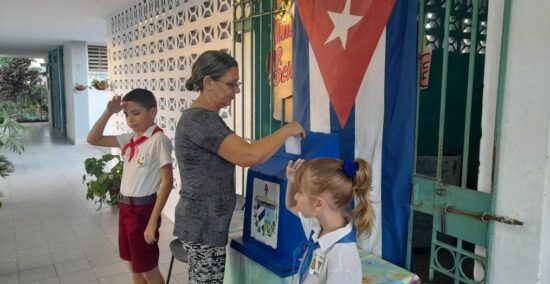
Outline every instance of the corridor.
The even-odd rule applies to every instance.
[[[65,137],[52,134],[47,123],[24,124],[28,129],[23,138],[25,150],[21,155],[5,151],[1,152],[15,165],[15,171],[6,178],[0,178],[0,201],[4,204],[0,210],[0,283],[5,284],[32,283],[59,283],[68,284],[91,283],[131,283],[131,276],[125,262],[121,261],[118,255],[117,234],[117,208],[107,206],[98,212],[92,201],[85,200],[86,189],[82,182],[84,171],[84,159],[91,157],[96,157],[106,153],[109,149],[82,145],[72,145]],[[161,251],[159,265],[162,273],[166,277],[170,259],[169,243],[173,238],[172,233],[173,223],[163,216],[159,246]],[[170,283],[187,283],[187,265],[175,261]]]

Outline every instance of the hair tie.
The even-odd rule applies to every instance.
[[[345,159],[343,162],[342,168],[343,172],[348,178],[353,179],[356,175],[356,173],[358,169],[358,164],[352,159]]]

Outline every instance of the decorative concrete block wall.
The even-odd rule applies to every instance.
[[[109,78],[111,85],[111,95],[123,95],[135,88],[144,88],[152,91],[156,96],[158,103],[157,123],[174,142],[175,129],[181,113],[184,109],[188,108],[199,93],[186,91],[184,85],[191,72],[191,68],[196,59],[203,51],[215,49],[231,53],[232,41],[232,9],[229,0],[161,0],[145,1],[141,0],[112,16],[108,25]],[[174,188],[164,212],[169,218],[173,218],[174,209],[179,197],[177,193],[180,184],[177,164],[174,157]],[[123,114],[119,113],[111,122],[114,134],[128,131]],[[221,110],[221,115],[229,126],[234,127],[231,106]]]

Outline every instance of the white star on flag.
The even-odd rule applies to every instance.
[[[356,16],[350,14],[350,10],[351,0],[347,0],[344,8],[342,12],[338,13],[330,11],[327,12],[334,25],[334,29],[325,42],[325,45],[335,39],[339,38],[341,42],[344,49],[346,48],[347,36],[348,30],[360,21],[364,16]]]

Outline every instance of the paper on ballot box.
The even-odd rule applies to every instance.
[[[299,136],[291,136],[287,138],[285,142],[285,152],[290,154],[301,155],[301,142],[302,138]]]

